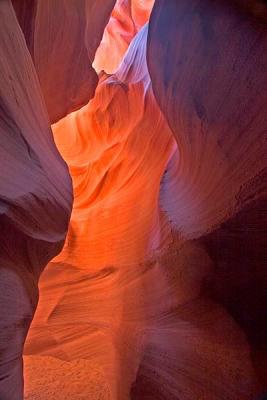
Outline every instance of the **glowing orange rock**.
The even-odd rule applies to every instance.
[[[61,254],[44,267],[62,248],[70,214],[72,194],[68,171],[55,146],[42,100],[36,74],[9,0],[0,1],[0,129],[1,133],[0,206],[1,215],[0,250],[0,311],[0,400],[17,400],[23,397],[22,354],[24,342],[38,300],[38,280],[41,273],[39,305],[25,347],[25,400],[80,398],[119,400],[200,399],[254,400],[259,391],[256,372],[264,384],[264,350],[267,328],[265,320],[266,288],[266,210],[266,41],[265,14],[259,14],[256,2],[189,1],[156,0],[150,23],[147,46],[148,21],[153,1],[117,1],[96,57],[95,52],[115,1],[80,0],[71,2],[46,0],[12,1],[38,73],[51,121],[67,116],[53,125],[54,139],[69,168],[73,182],[74,204],[66,242]],[[112,74],[101,73],[95,96],[91,101],[98,78],[90,66],[94,58],[94,66]]]
[[[42,276],[40,303],[26,346],[25,358],[28,366],[27,372],[32,380],[31,365],[36,356],[45,356],[42,362],[48,370],[50,360],[52,370],[59,359],[69,362],[71,370],[79,365],[80,359],[87,360],[99,374],[96,379],[94,398],[99,397],[98,386],[107,387],[106,399],[115,399],[178,398],[185,400],[202,397],[211,400],[218,400],[219,396],[233,400],[240,398],[248,400],[255,392],[255,378],[249,355],[249,348],[243,333],[228,313],[203,294],[203,283],[210,274],[213,267],[211,258],[201,243],[187,241],[178,233],[171,232],[172,221],[168,220],[161,209],[167,189],[172,196],[169,186],[174,165],[182,160],[171,132],[155,100],[146,66],[146,49],[147,25],[134,38],[118,71],[111,76],[102,75],[94,98],[87,106],[63,119],[53,126],[54,137],[58,147],[69,166],[73,181],[75,198],[68,236],[63,252],[50,263]],[[30,395],[39,382],[27,379],[26,394]],[[52,391],[57,389],[49,380],[51,369],[44,386]],[[99,385],[99,375],[104,384]]]
[[[159,232],[160,228],[159,210],[157,205],[160,181],[168,160],[176,146],[171,133],[153,97],[150,81],[146,68],[145,55],[145,29],[133,43],[119,70],[111,77],[102,75],[95,97],[87,106],[63,119],[53,126],[54,137],[58,148],[69,166],[73,181],[75,199],[67,242],[65,248],[58,259],[91,271],[102,266],[134,263],[143,261],[150,252],[160,244]]]
[[[148,20],[155,0],[149,0],[145,1],[141,0],[117,0],[116,4],[112,12],[108,25],[107,25],[101,42],[96,53],[93,65],[97,72],[104,71],[107,73],[115,73],[131,41],[136,34]]]
[[[49,265],[42,277],[40,302],[26,348],[26,354],[41,354],[71,360],[82,357],[104,367],[112,395],[115,399],[129,392],[140,348],[135,346],[144,317],[142,286],[149,285],[148,275],[139,280],[139,270],[146,268],[137,264],[144,261],[162,244],[161,227],[162,218],[159,211],[158,197],[161,177],[168,161],[176,147],[171,133],[154,99],[146,66],[146,28],[140,33],[129,49],[120,69],[112,77],[102,76],[94,99],[82,109],[68,116],[53,126],[54,136],[58,147],[69,166],[73,181],[75,199],[66,246],[60,256]],[[118,382],[122,365],[125,370],[124,382]],[[129,344],[130,350],[123,356],[124,340]],[[153,279],[156,284],[157,278],[153,271]],[[126,288],[132,286],[131,292]],[[74,338],[69,341],[66,336]]]

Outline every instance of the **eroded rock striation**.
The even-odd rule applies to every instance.
[[[38,279],[44,267],[62,248],[68,227],[72,201],[72,187],[67,167],[63,161],[54,143],[35,70],[23,36],[10,1],[5,0],[0,3],[0,53],[0,129],[1,133],[0,150],[0,219],[1,223],[0,238],[0,307],[1,311],[0,330],[0,396],[1,400],[12,400],[23,399],[22,355],[24,342],[38,301]]]
[[[116,0],[107,0],[100,3],[96,0],[77,0],[73,1],[57,0],[12,0],[15,9],[21,26],[24,32],[34,63],[41,86],[51,123],[55,122],[69,113],[79,108],[87,103],[89,99],[93,97],[98,80],[97,74],[92,67],[92,63],[114,4]]]
[[[25,400],[67,399],[152,400],[256,400],[266,390],[267,330],[265,311],[267,288],[266,269],[267,139],[266,134],[267,72],[266,51],[267,44],[266,7],[262,1],[190,0],[122,0],[101,2],[82,0],[75,2],[44,0],[12,1],[18,20],[9,0],[0,4],[1,31],[0,142],[1,287],[0,302],[2,313],[1,327],[0,400],[21,400],[23,395],[22,354],[24,348]],[[40,292],[39,303],[24,346],[24,341],[38,302],[38,285]],[[51,132],[45,107],[52,123]]]
[[[266,171],[267,115],[265,111],[267,99],[267,67],[266,48],[267,44],[266,5],[261,1],[238,2],[218,1],[159,1],[155,3],[149,27],[148,44],[148,66],[155,96],[176,138],[180,153],[170,163],[161,194],[162,207],[182,237],[197,240],[203,244],[214,262],[214,268],[207,290],[215,300],[223,304],[244,330],[250,342],[253,363],[264,385],[266,385],[266,343],[265,339],[267,330],[264,306],[266,302],[266,204],[267,190]]]
[[[149,17],[155,0],[117,0],[108,23],[106,27],[100,44],[95,55],[93,66],[98,73],[102,71],[111,74],[116,72],[120,64],[125,53],[134,37],[147,21],[148,23]]]

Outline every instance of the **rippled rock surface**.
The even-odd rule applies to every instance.
[[[51,123],[55,122],[69,113],[79,108],[87,103],[89,99],[93,97],[98,80],[97,74],[91,65],[94,59],[95,53],[101,40],[104,29],[116,0],[104,0],[100,5],[98,0],[77,0],[73,1],[59,0],[12,0],[15,9],[21,26],[25,34],[26,41],[32,56],[41,86]]]
[[[2,1],[0,5],[0,83],[0,158],[1,162],[0,175],[0,306],[1,313],[0,328],[0,400],[12,400],[22,399],[23,393],[22,355],[24,342],[38,301],[38,279],[45,266],[62,248],[68,227],[72,201],[72,191],[70,178],[67,167],[63,161],[54,143],[35,70],[23,36],[16,19],[14,11],[9,1]]]
[[[25,400],[89,400],[259,400],[267,387],[266,309],[267,299],[266,249],[267,151],[267,52],[267,9],[263,1],[189,0],[124,0],[100,2],[92,1],[12,1],[17,17],[9,1],[0,2],[1,21],[0,96],[1,104],[0,183],[2,286],[0,302],[3,315],[1,328],[0,399],[19,400],[23,397],[22,352],[24,357]]]

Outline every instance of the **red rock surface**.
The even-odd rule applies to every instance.
[[[116,72],[129,45],[136,34],[148,20],[155,0],[117,0],[109,21],[105,29],[103,37],[95,55],[93,66],[97,72],[104,71],[107,73],[111,74]]]
[[[1,135],[0,150],[0,225],[0,308],[1,312],[0,327],[0,400],[14,400],[21,399],[23,394],[22,358],[23,346],[38,300],[38,279],[44,267],[62,248],[66,234],[71,210],[72,196],[71,183],[67,168],[59,154],[54,143],[36,74],[23,36],[16,19],[14,11],[9,1],[1,1],[0,6],[0,117],[0,131]]]
[[[84,105],[93,97],[98,80],[97,74],[91,65],[111,12],[116,0],[106,0],[100,4],[98,0],[77,0],[73,1],[57,0],[12,0],[20,22],[26,36],[40,82],[49,116],[52,123]]]
[[[0,143],[2,180],[0,184],[1,236],[1,282],[0,307],[4,310],[0,328],[0,400],[22,400],[22,353],[24,341],[37,304],[39,274],[40,299],[24,348],[25,400],[31,400],[105,400],[257,400],[267,388],[266,308],[267,296],[266,252],[267,144],[266,130],[267,76],[266,54],[267,38],[267,8],[261,1],[189,0],[124,1],[110,2],[81,1],[71,2],[43,0],[13,3],[36,69],[36,73],[10,2],[6,0],[0,3],[0,53],[0,124],[3,139]],[[68,171],[58,152],[68,165],[73,187],[73,209],[70,217],[72,193]],[[96,75],[91,68],[92,61],[99,74],[95,95]],[[45,103],[52,122],[52,133],[48,125]],[[45,104],[36,78],[38,73]]]

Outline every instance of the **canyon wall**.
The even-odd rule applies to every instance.
[[[1,222],[1,330],[0,399],[19,400],[23,398],[22,355],[24,350],[25,400],[67,399],[152,400],[257,400],[267,389],[266,305],[267,299],[266,251],[267,147],[267,29],[266,6],[262,1],[190,0],[122,0],[101,2],[85,0],[75,2],[34,0],[21,2],[4,0],[0,5],[1,33],[0,130],[1,173],[0,196]]]
[[[68,227],[72,202],[72,191],[71,182],[67,167],[55,146],[36,73],[22,33],[20,29],[13,9],[9,1],[2,1],[0,5],[0,44],[0,130],[1,134],[0,151],[1,166],[0,173],[0,218],[1,222],[0,239],[0,284],[1,288],[0,301],[1,316],[0,325],[0,398],[4,400],[22,399],[23,393],[22,356],[24,342],[38,301],[38,279],[44,267],[62,248]]]

